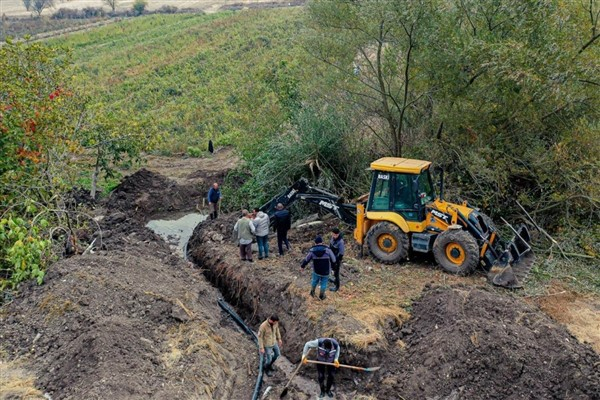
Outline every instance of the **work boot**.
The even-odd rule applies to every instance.
[[[325,291],[321,290],[320,292],[319,299],[321,300],[325,300],[326,298]]]
[[[339,287],[335,286],[331,287],[328,289],[333,292],[335,292],[339,290]]]
[[[326,393],[329,398],[333,398],[334,396],[333,392],[330,390],[329,389]]]
[[[315,287],[312,287],[310,293],[311,296],[314,297],[315,297]]]

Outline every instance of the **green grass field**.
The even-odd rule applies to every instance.
[[[168,15],[154,15],[120,22],[52,41],[72,48],[78,72],[74,79],[78,87],[98,102],[129,115],[144,119],[151,118],[152,124],[166,138],[162,148],[167,152],[182,152],[189,146],[203,145],[207,138],[216,139],[216,145],[273,135],[286,118],[282,108],[289,84],[298,72],[298,57],[292,54],[301,52],[294,39],[298,31],[300,10],[287,8],[283,10],[265,10],[221,13],[208,15],[192,14]]]

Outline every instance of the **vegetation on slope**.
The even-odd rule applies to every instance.
[[[314,0],[304,9],[267,10],[207,15],[155,15],[122,22],[50,42],[71,48],[76,68],[73,83],[85,122],[78,144],[96,154],[93,171],[109,170],[122,153],[134,156],[143,148],[131,146],[132,141],[162,143],[156,148],[165,153],[202,154],[210,138],[217,146],[233,144],[246,162],[229,175],[225,187],[229,207],[255,206],[301,176],[308,176],[315,184],[349,197],[363,193],[369,184],[365,168],[376,157],[392,154],[431,160],[449,169],[449,199],[467,199],[495,217],[502,216],[514,221],[521,218],[515,199],[525,206],[539,224],[558,239],[561,247],[548,242],[548,257],[534,272],[541,281],[552,275],[570,276],[597,291],[600,281],[594,269],[600,253],[599,132],[600,97],[598,88],[598,7],[597,3],[494,1],[345,2]],[[565,253],[576,254],[583,262],[561,261]]]
[[[105,103],[124,116],[133,115],[149,118],[157,125],[153,128],[165,139],[164,151],[182,152],[189,146],[206,146],[209,137],[222,144],[241,143],[260,145],[263,139],[273,135],[286,118],[278,97],[289,70],[293,70],[297,61],[293,53],[298,51],[294,38],[298,23],[298,12],[282,11],[213,14],[157,15],[120,22],[103,28],[72,36],[57,42],[73,48],[74,59],[81,72],[76,83],[96,101]]]

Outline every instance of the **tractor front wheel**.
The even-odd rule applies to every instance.
[[[378,261],[387,264],[395,264],[408,257],[409,240],[407,234],[402,231],[397,225],[389,222],[379,222],[370,229],[367,234],[366,240],[370,254]]]
[[[479,260],[479,249],[475,238],[467,232],[463,230],[452,230],[452,229],[441,233],[434,242],[433,248],[433,252],[435,259],[440,266],[448,272],[463,276],[472,273],[477,267]]]

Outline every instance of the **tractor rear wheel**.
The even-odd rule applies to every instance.
[[[387,264],[395,264],[408,257],[409,240],[407,234],[402,231],[397,225],[389,222],[380,222],[371,227],[367,234],[366,240],[370,254],[378,261]]]
[[[474,237],[464,230],[456,229],[450,229],[440,234],[435,241],[433,247],[433,252],[435,259],[440,266],[448,272],[463,276],[472,273],[477,267],[479,260],[479,248]]]

